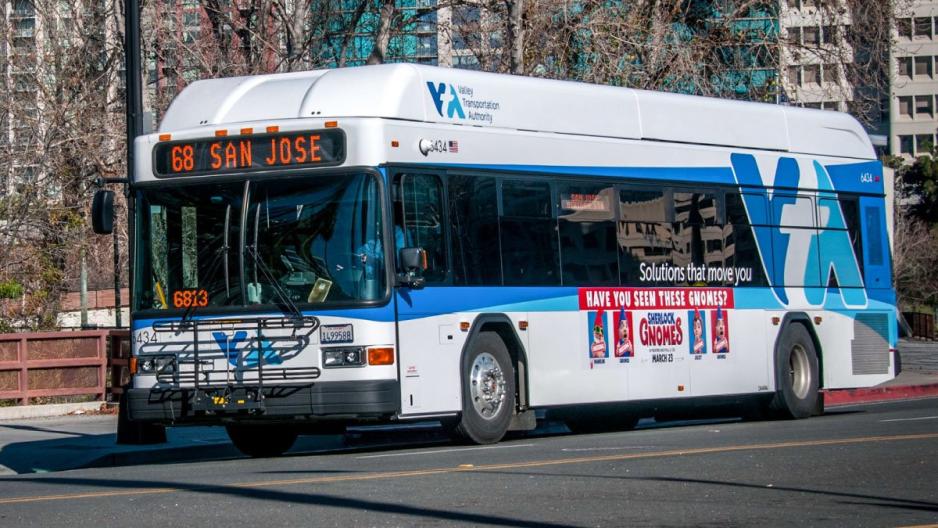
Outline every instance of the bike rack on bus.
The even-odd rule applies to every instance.
[[[191,332],[191,340],[184,341],[161,339],[141,346],[139,356],[158,355],[174,357],[172,372],[157,372],[157,382],[174,390],[182,389],[193,390],[191,405],[192,410],[219,413],[248,411],[262,414],[265,409],[264,402],[267,394],[275,394],[278,388],[284,390],[295,389],[295,385],[310,384],[322,374],[318,367],[274,367],[271,363],[278,364],[298,354],[310,344],[310,337],[321,325],[317,317],[305,316],[300,318],[286,317],[264,317],[248,319],[183,320],[158,322],[153,325],[154,332],[159,335],[178,337]],[[244,335],[245,346],[238,348],[240,341],[232,345],[230,339],[240,332],[254,332],[253,336]],[[290,387],[270,386],[265,392],[265,382],[286,381],[293,382]],[[216,335],[219,331],[225,334],[226,350],[220,347]],[[264,335],[270,330],[292,330],[288,335]],[[224,360],[225,370],[216,368],[216,362]],[[223,380],[214,378],[222,372],[225,376]],[[191,370],[183,370],[185,365],[192,365]],[[256,372],[256,381],[250,375]]]

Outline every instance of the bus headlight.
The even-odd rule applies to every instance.
[[[353,367],[364,366],[365,362],[365,355],[364,350],[360,347],[331,347],[322,349],[323,359],[323,368]]]
[[[160,355],[158,356],[140,356],[137,361],[138,367],[137,372],[141,374],[170,374],[174,372],[176,367],[176,359],[175,355]]]

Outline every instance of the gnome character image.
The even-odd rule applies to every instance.
[[[729,348],[726,329],[726,323],[722,309],[718,307],[715,315],[713,348],[715,354],[724,354],[729,352]]]
[[[693,319],[693,337],[694,341],[693,346],[693,354],[701,354],[705,353],[705,343],[703,335],[703,322],[699,310],[695,309]]]
[[[615,354],[616,357],[630,357],[634,355],[633,345],[630,336],[630,322],[628,316],[623,309],[620,309],[618,320],[618,328],[617,326],[618,338],[616,343]]]
[[[603,323],[603,316],[602,312],[596,313],[596,315],[593,327],[593,335],[590,349],[592,358],[602,358],[606,357],[607,351]]]

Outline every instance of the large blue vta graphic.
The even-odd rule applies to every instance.
[[[828,296],[839,292],[845,306],[865,306],[868,302],[858,261],[863,256],[855,254],[833,183],[827,170],[818,162],[812,162],[819,191],[816,196],[819,221],[818,229],[812,231],[807,249],[803,254],[795,254],[791,243],[792,229],[779,227],[786,207],[795,205],[797,199],[794,193],[776,192],[769,193],[765,186],[770,183],[761,174],[754,156],[749,154],[732,154],[731,161],[737,181],[742,186],[753,186],[745,191],[743,197],[750,220],[755,224],[766,222],[771,225],[753,225],[756,240],[774,293],[785,306],[790,304],[784,281],[786,277],[803,277],[802,284],[789,284],[794,287],[809,286],[802,289],[809,305],[824,306]],[[801,172],[798,162],[794,158],[782,157],[777,161],[773,188],[799,188]],[[835,289],[828,288],[836,283],[839,287]]]
[[[457,117],[464,120],[465,115],[456,90],[452,84],[448,85],[444,83],[435,84],[429,81],[426,83],[429,90],[437,111],[440,116],[444,116],[443,106],[445,101],[447,104],[445,117],[452,118]],[[448,101],[443,99],[447,94],[448,87]]]
[[[225,332],[213,331],[213,336],[231,366],[235,367],[250,368],[255,368],[259,366],[259,357],[261,357],[264,364],[278,365],[282,363],[282,358],[273,349],[272,344],[269,340],[260,339],[260,349],[263,353],[261,356],[256,348],[251,350],[243,359],[243,363],[239,364],[240,360],[241,352],[239,348],[242,343],[246,344],[250,342],[246,331],[240,330],[230,337]]]

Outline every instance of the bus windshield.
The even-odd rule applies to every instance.
[[[136,248],[135,310],[167,310],[281,304],[352,304],[383,299],[386,293],[385,246],[380,242],[383,233],[380,194],[377,178],[364,173],[337,176],[207,184],[143,190],[138,193]]]

